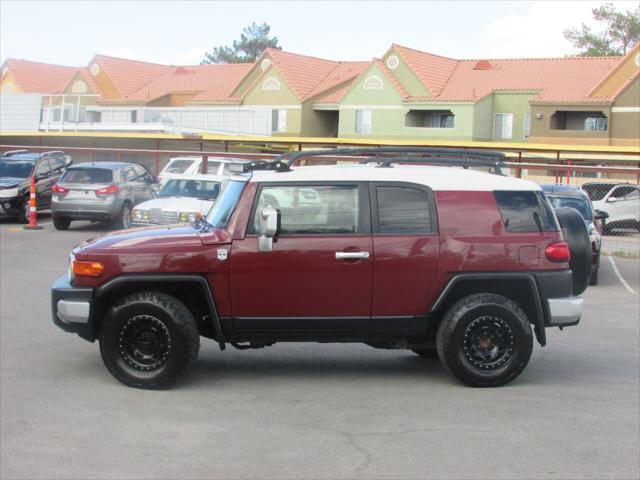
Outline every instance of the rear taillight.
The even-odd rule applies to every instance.
[[[58,184],[54,184],[52,188],[52,192],[55,193],[65,194],[69,192],[69,189],[63,187]]]
[[[97,189],[95,193],[98,195],[110,195],[117,194],[120,188],[116,185],[111,185],[105,188]]]
[[[547,246],[545,250],[545,254],[548,259],[553,262],[568,262],[570,259],[570,252],[568,244],[565,242],[556,242],[558,243],[553,243]]]

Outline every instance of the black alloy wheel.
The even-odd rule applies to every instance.
[[[127,320],[122,326],[118,338],[118,345],[121,358],[130,366],[136,370],[143,371],[151,371],[160,368],[167,360],[171,352],[171,336],[166,325],[157,318],[150,315],[137,315]]]

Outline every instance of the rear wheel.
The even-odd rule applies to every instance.
[[[126,385],[138,388],[155,389],[165,388],[173,384],[183,376],[197,357],[199,350],[199,332],[193,316],[184,304],[172,296],[157,292],[144,292],[130,295],[114,306],[107,312],[99,334],[100,350],[105,366],[116,379]]]
[[[532,352],[533,342],[531,327],[526,315],[516,303],[500,295],[485,293],[470,295],[460,300],[450,307],[443,319],[437,334],[437,348],[439,356],[444,365],[460,380],[469,386],[478,387],[496,387],[509,383],[521,374],[528,363]]]
[[[132,220],[132,212],[130,204],[127,202],[125,202],[118,216],[113,223],[117,229],[127,229],[131,226]]]
[[[68,230],[68,229],[70,225],[71,221],[69,218],[57,216],[53,216],[53,223],[56,230]]]

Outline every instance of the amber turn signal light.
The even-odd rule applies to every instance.
[[[88,276],[97,277],[101,275],[104,270],[104,266],[101,262],[82,261],[74,260],[72,269],[74,275],[79,276]]]

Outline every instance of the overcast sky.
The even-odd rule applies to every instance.
[[[178,2],[153,0],[132,2],[116,1],[24,1],[0,0],[0,60],[15,58],[77,66],[87,65],[94,52],[168,64],[197,64],[212,46],[229,44],[238,37],[242,29],[253,21],[268,22],[284,50],[338,60],[365,60],[382,56],[392,43],[456,58],[544,57],[569,55],[573,50],[562,34],[564,29],[592,21],[591,9],[604,2],[580,1],[502,1],[494,2],[472,1],[355,1],[290,1]],[[638,2],[615,1],[618,8],[633,9]]]

